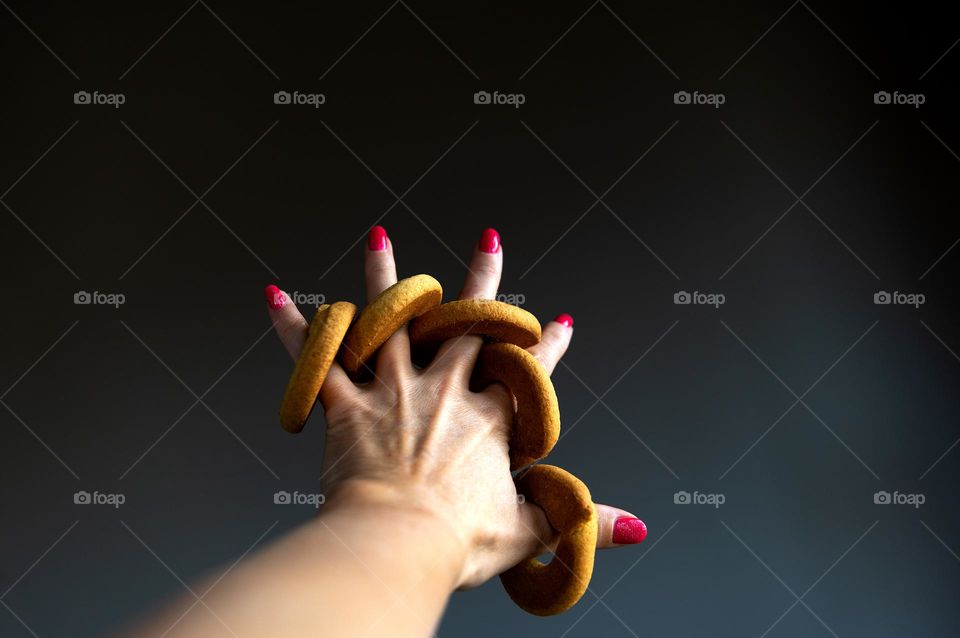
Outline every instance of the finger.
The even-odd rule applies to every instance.
[[[520,537],[505,557],[508,566],[514,565],[522,560],[555,550],[560,536],[551,526],[542,508],[531,502],[526,502],[520,505],[521,515]],[[629,512],[618,508],[600,504],[595,504],[598,520],[597,549],[615,548],[642,542],[647,534],[646,524]]]
[[[268,313],[281,342],[292,358],[296,360],[303,349],[309,329],[309,324],[297,308],[288,294],[271,284],[265,287],[264,292],[268,307]],[[322,401],[326,405],[335,394],[353,386],[346,374],[338,364],[334,362],[327,374],[326,379],[320,393]]]
[[[368,303],[374,299],[387,288],[397,282],[397,275],[392,245],[384,228],[380,225],[372,227],[368,234],[367,247],[365,253],[365,277]]]
[[[475,247],[467,275],[458,299],[465,299],[480,298],[491,299],[495,297],[501,279],[503,256],[500,237],[497,231],[492,228],[488,228],[483,231],[480,239]]]
[[[495,229],[488,228],[483,231],[480,239],[475,246],[463,287],[458,299],[471,299],[476,298],[491,299],[495,297],[500,282],[503,262],[503,254],[500,236]],[[434,360],[436,364],[445,361],[456,366],[461,376],[468,375],[473,368],[477,354],[482,344],[482,339],[478,336],[469,335],[448,340],[439,350]]]
[[[573,330],[573,318],[568,314],[561,314],[543,328],[541,342],[527,349],[543,364],[549,375],[551,374],[568,347],[572,338]]]
[[[282,344],[294,360],[298,358],[306,339],[308,331],[308,324],[288,295],[275,285],[271,284],[265,287],[264,292],[268,307],[268,313]]]
[[[525,559],[556,550],[560,537],[556,530],[551,527],[546,515],[540,506],[529,501],[520,505],[520,527],[517,537],[504,554],[501,572]],[[595,504],[597,511],[597,524],[600,528],[597,537],[597,549],[612,549],[640,543],[647,537],[647,526],[637,517],[625,510],[607,505]]]
[[[371,228],[368,234],[364,265],[368,303],[398,281],[392,243],[383,227],[378,225]],[[387,339],[377,355],[377,376],[378,381],[384,376],[394,373],[403,374],[412,369],[409,341],[405,325]]]
[[[641,543],[647,537],[647,528],[643,521],[639,519],[631,513],[618,508],[600,504],[596,504],[599,529],[597,545],[599,549],[614,548]]]

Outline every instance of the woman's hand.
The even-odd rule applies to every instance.
[[[505,387],[496,383],[480,393],[471,392],[467,386],[483,339],[469,335],[446,341],[428,367],[418,370],[412,363],[407,329],[402,327],[378,352],[371,382],[357,386],[335,362],[319,395],[326,413],[327,429],[321,484],[326,497],[325,512],[351,512],[361,517],[368,510],[397,513],[400,517],[421,516],[425,525],[450,537],[445,557],[438,557],[450,571],[454,587],[474,587],[524,559],[554,548],[557,539],[542,510],[533,503],[519,503],[509,467],[508,440],[514,402]],[[475,248],[460,298],[495,298],[500,280],[504,255],[497,231],[486,229]],[[382,226],[371,229],[365,254],[366,289],[370,301],[397,280],[393,246]],[[266,290],[272,320],[284,345],[296,359],[307,335],[308,323],[285,293],[270,285]],[[647,532],[642,522],[623,510],[598,504],[599,532],[598,545],[603,548],[639,542]],[[529,349],[551,373],[569,345],[573,330],[570,315],[562,315],[543,328],[542,342]]]
[[[320,515],[211,577],[127,634],[133,636],[282,638],[308,636],[418,637],[433,634],[452,590],[477,585],[526,558],[553,548],[557,539],[542,510],[532,503],[519,503],[509,469],[508,435],[513,413],[513,399],[499,383],[475,394],[467,386],[482,340],[474,335],[447,341],[426,370],[413,367],[405,327],[391,337],[378,353],[372,382],[355,386],[338,365],[333,365],[319,394],[328,420],[322,484],[327,499]],[[475,249],[460,298],[494,298],[500,278],[503,255],[497,232],[487,229]],[[368,297],[373,298],[397,280],[392,245],[381,227],[372,229],[364,257]],[[298,356],[306,338],[307,323],[286,294],[271,285],[266,290],[271,315],[281,339],[293,358]],[[640,542],[647,531],[642,523],[624,510],[598,505],[599,547]],[[572,319],[563,315],[545,326],[541,343],[529,349],[551,372],[571,341]]]

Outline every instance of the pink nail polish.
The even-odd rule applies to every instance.
[[[499,252],[501,243],[500,236],[496,230],[492,228],[488,228],[483,231],[479,244],[479,250],[486,253],[495,253]]]
[[[285,306],[286,300],[284,295],[280,289],[275,285],[272,284],[265,287],[264,291],[265,297],[269,307],[273,310],[278,310]]]
[[[562,313],[555,318],[554,321],[563,325],[568,328],[573,328],[574,321],[571,315],[564,313]]]
[[[371,251],[385,251],[387,248],[387,234],[385,229],[381,226],[377,225],[370,230],[368,236],[368,249]]]
[[[618,544],[636,544],[641,542],[647,537],[647,526],[639,519],[628,516],[623,516],[615,520],[612,538],[613,543]]]

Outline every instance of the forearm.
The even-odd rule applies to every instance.
[[[346,500],[326,508],[322,514],[236,567],[223,580],[203,583],[193,589],[204,601],[199,604],[193,596],[184,599],[130,635],[137,636],[158,636],[176,623],[166,636],[231,636],[280,638],[306,636],[428,636],[433,632],[459,576],[462,548],[443,523],[417,512],[381,502],[353,504]]]

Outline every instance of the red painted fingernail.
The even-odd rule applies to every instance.
[[[571,315],[564,313],[557,316],[554,321],[563,325],[568,328],[573,328],[574,321]]]
[[[614,524],[612,539],[613,543],[618,544],[637,544],[642,542],[647,536],[647,526],[639,519],[628,516],[624,516],[617,519]]]
[[[480,251],[487,253],[495,253],[499,252],[501,242],[499,233],[494,228],[488,228],[483,231],[479,244]]]
[[[272,310],[278,310],[285,306],[286,300],[282,291],[275,285],[272,284],[265,287],[264,292],[267,303]]]
[[[381,226],[377,225],[370,230],[368,236],[368,249],[371,251],[383,251],[387,249],[387,234],[385,229]]]

